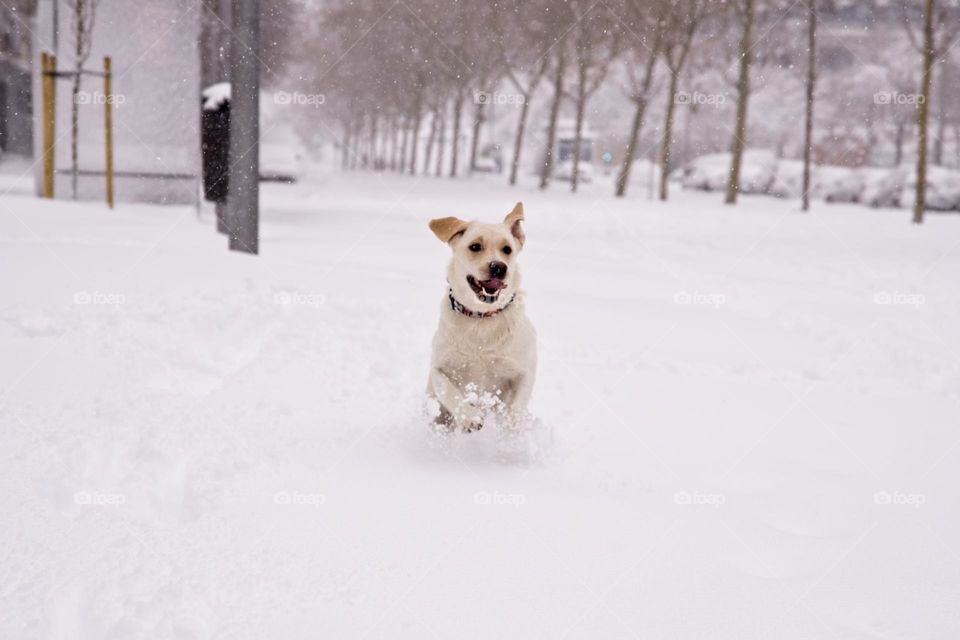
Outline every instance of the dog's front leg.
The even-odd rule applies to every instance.
[[[458,385],[439,367],[434,367],[430,374],[430,383],[434,394],[441,405],[452,415],[455,425],[465,432],[476,431],[482,427],[482,419],[480,407],[468,402]]]

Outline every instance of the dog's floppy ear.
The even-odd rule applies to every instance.
[[[505,217],[504,222],[510,229],[512,235],[523,245],[525,240],[525,234],[521,225],[521,221],[524,220],[523,202],[518,202],[510,213]]]
[[[449,243],[453,238],[465,231],[469,223],[453,216],[435,219],[430,221],[429,227],[438,238],[445,243]]]

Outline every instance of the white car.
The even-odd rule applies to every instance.
[[[573,172],[573,161],[572,159],[559,162],[555,168],[553,173],[555,180],[566,181],[571,181]],[[578,167],[578,182],[588,183],[592,182],[595,171],[594,166],[589,162],[581,160]]]

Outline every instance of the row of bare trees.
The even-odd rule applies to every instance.
[[[624,0],[594,4],[580,0],[515,0],[497,5],[466,6],[459,3],[443,9],[427,3],[401,3],[380,14],[372,4],[330,3],[321,22],[331,27],[322,33],[321,64],[313,66],[313,81],[341,99],[336,100],[342,164],[347,168],[368,167],[413,173],[458,174],[475,171],[488,110],[502,85],[513,89],[508,97],[519,105],[509,167],[509,184],[516,184],[529,131],[530,106],[538,91],[547,92],[547,114],[542,162],[538,171],[541,189],[549,186],[555,166],[559,119],[564,106],[571,105],[574,116],[570,187],[573,192],[580,186],[582,149],[589,105],[612,71],[620,69],[625,56],[645,70],[631,97],[638,105],[629,147],[617,186],[618,195],[625,194],[658,59],[671,71],[671,97],[677,94],[679,78],[693,44],[695,31],[717,1],[693,0],[679,4],[663,0]],[[672,135],[665,135],[661,161],[669,166]],[[425,145],[420,144],[423,122],[430,122]],[[670,98],[667,131],[672,127],[674,97]],[[422,147],[425,157],[421,167],[416,158]],[[470,141],[469,151],[460,148],[464,137]],[[447,130],[452,130],[452,141],[443,139]],[[447,147],[452,157],[443,157]]]
[[[540,188],[548,188],[555,168],[559,121],[565,111],[573,114],[573,143],[570,188],[576,192],[581,180],[582,145],[594,98],[606,88],[620,84],[633,113],[624,125],[622,162],[615,175],[615,195],[626,195],[654,96],[663,96],[659,133],[659,198],[667,200],[674,155],[676,117],[690,63],[718,65],[736,100],[732,123],[725,124],[731,155],[725,201],[734,205],[739,195],[744,154],[750,144],[750,105],[757,65],[772,65],[788,46],[802,53],[790,70],[805,87],[802,206],[808,207],[814,157],[818,27],[824,15],[837,10],[833,0],[809,0],[803,4],[778,0],[613,0],[597,3],[581,0],[508,0],[498,3],[435,3],[428,0],[412,0],[387,7],[372,0],[332,0],[323,6],[316,30],[308,32],[312,56],[298,68],[298,78],[325,91],[338,125],[327,131],[339,140],[343,167],[455,176],[477,170],[489,112],[503,87],[518,107],[508,168],[509,184],[517,183],[527,141],[534,136],[544,149],[538,168]],[[902,0],[902,21],[919,54],[920,97],[912,125],[916,126],[918,187],[915,220],[922,220],[928,138],[929,107],[936,61],[947,54],[956,33],[956,0]],[[531,127],[531,105],[536,98],[545,103],[545,127]],[[768,36],[776,28],[778,34],[798,36],[787,45]]]

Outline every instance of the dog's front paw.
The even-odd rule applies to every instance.
[[[472,433],[479,430],[483,427],[483,418],[480,409],[473,406],[469,405],[462,407],[456,419],[456,423],[460,431],[467,433]]]
[[[481,419],[476,419],[464,424],[460,427],[464,433],[472,433],[479,430],[483,427],[483,423]]]

